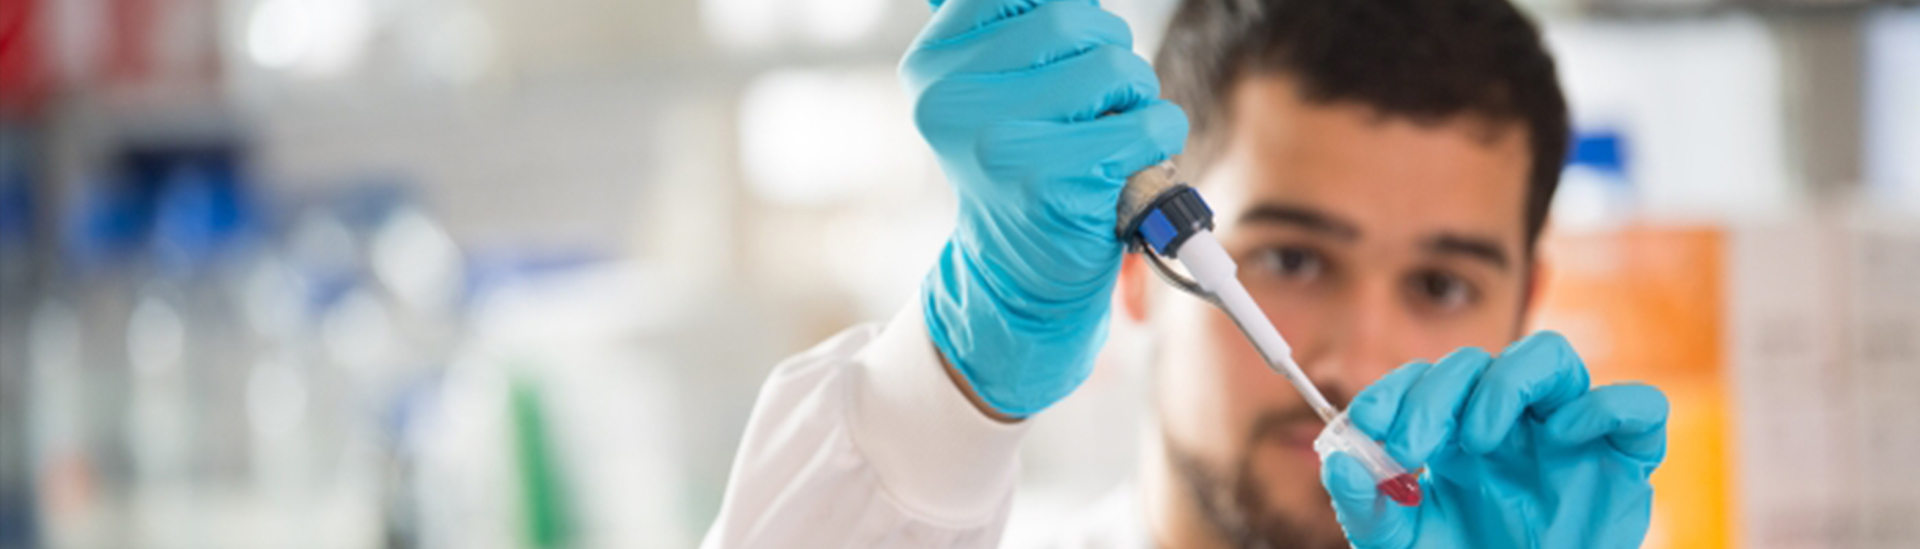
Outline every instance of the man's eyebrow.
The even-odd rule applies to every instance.
[[[1507,269],[1511,262],[1507,253],[1494,239],[1449,233],[1444,233],[1427,238],[1423,246],[1430,253],[1446,255],[1460,255],[1481,260],[1503,270]]]
[[[1360,232],[1356,225],[1326,212],[1309,207],[1285,204],[1266,203],[1253,206],[1241,215],[1237,222],[1241,224],[1266,223],[1289,225],[1311,232],[1319,233],[1345,240],[1353,240],[1359,238]]]

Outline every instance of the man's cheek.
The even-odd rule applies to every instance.
[[[1217,367],[1221,369],[1223,383],[1221,396],[1233,400],[1240,412],[1249,413],[1265,410],[1304,405],[1304,399],[1286,377],[1276,372],[1233,322],[1222,313],[1208,318],[1210,339],[1221,362]],[[1312,357],[1302,355],[1302,343],[1311,341],[1315,335],[1311,330],[1297,329],[1281,333],[1294,346],[1294,360],[1299,361],[1311,360]],[[1273,319],[1277,322],[1291,320],[1300,315],[1287,315]]]
[[[1206,323],[1215,355],[1220,358],[1220,365],[1229,391],[1260,393],[1260,388],[1271,384],[1275,380],[1285,380],[1272,371],[1263,358],[1231,319],[1222,313],[1206,315]]]
[[[1234,386],[1242,382],[1235,366],[1231,348],[1222,346],[1216,332],[1208,322],[1202,303],[1176,303],[1175,307],[1184,308],[1163,319],[1164,325],[1160,327],[1163,339],[1155,385],[1167,434],[1190,448],[1205,454],[1224,457],[1232,454],[1240,433],[1245,432],[1246,400],[1233,393]]]

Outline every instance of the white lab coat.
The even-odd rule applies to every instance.
[[[947,376],[928,336],[920,307],[909,307],[884,326],[854,327],[776,366],[762,388],[734,463],[721,512],[701,545],[704,549],[771,548],[919,547],[991,548],[998,545],[1009,514],[1018,473],[1017,446],[1028,425],[998,423],[977,410]],[[1094,507],[1082,520],[1062,526],[1057,545],[1068,547],[1149,547],[1136,499],[1125,490]]]

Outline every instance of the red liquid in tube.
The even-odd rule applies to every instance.
[[[1416,475],[1412,473],[1404,473],[1395,477],[1383,481],[1377,485],[1378,490],[1400,505],[1405,506],[1416,506],[1421,502],[1422,494]]]

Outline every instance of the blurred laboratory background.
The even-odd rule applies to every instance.
[[[852,324],[883,319],[910,297],[952,223],[953,199],[912,126],[894,66],[929,11],[922,0],[8,0],[0,3],[0,548],[321,548],[692,547],[717,512],[733,453],[760,382],[778,360]],[[1920,186],[1920,5],[1856,0],[1521,0],[1544,27],[1572,102],[1578,134],[1544,252],[1556,265],[1536,324],[1568,333],[1602,379],[1651,380],[1674,397],[1671,453],[1659,475],[1652,547],[1920,547]],[[1130,476],[1143,416],[1138,327],[1122,326],[1086,388],[1035,423],[1009,540],[1031,539]],[[1175,0],[1107,0],[1151,53]]]

